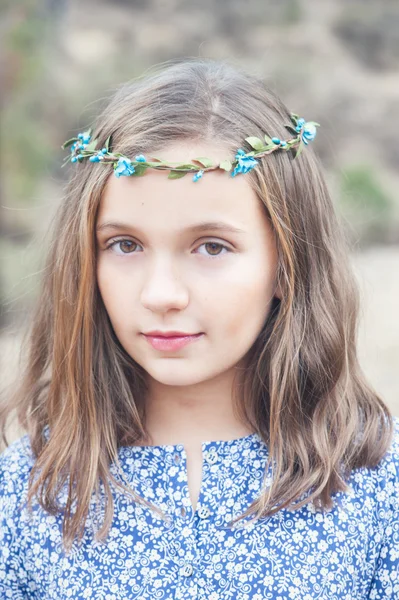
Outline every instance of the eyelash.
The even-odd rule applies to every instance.
[[[120,239],[114,239],[106,246],[105,250],[112,250],[114,246],[118,244],[126,241],[131,242],[137,246],[141,246],[138,243],[126,238]],[[221,243],[213,241],[207,241],[202,243],[199,247],[210,243],[215,244],[220,247],[225,249],[229,252],[233,251],[225,245]],[[210,259],[215,259],[220,258],[227,253],[224,253],[216,255],[208,255]],[[130,254],[135,254],[138,252],[129,252],[127,253],[119,254],[116,256],[123,256],[123,255],[127,256]]]

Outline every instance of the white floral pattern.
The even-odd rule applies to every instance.
[[[50,599],[143,600],[386,600],[399,598],[399,417],[394,417],[395,435],[392,446],[377,467],[353,470],[349,483],[351,491],[335,493],[335,508],[322,514],[309,504],[296,511],[281,510],[271,517],[249,523],[250,516],[233,529],[226,525],[230,518],[243,512],[260,491],[268,448],[257,434],[229,441],[203,442],[203,480],[195,514],[192,508],[187,483],[186,455],[183,445],[119,448],[119,456],[125,477],[138,493],[162,508],[170,515],[166,522],[149,508],[136,504],[122,492],[112,487],[115,511],[109,536],[105,542],[94,541],[94,521],[90,510],[82,545],[75,543],[71,554],[64,554],[61,543],[62,515],[50,516],[34,501],[32,518],[27,512],[24,500],[33,459],[27,434],[13,442],[0,456],[0,600]],[[111,471],[118,476],[114,463]]]

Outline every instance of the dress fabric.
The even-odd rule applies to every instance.
[[[376,467],[352,470],[349,491],[334,493],[334,508],[323,513],[310,503],[294,511],[281,510],[274,515],[251,523],[249,516],[232,528],[227,525],[228,521],[245,510],[260,492],[268,453],[267,446],[256,433],[235,440],[203,442],[203,479],[195,514],[192,509],[187,482],[186,454],[182,444],[138,447],[120,447],[118,453],[125,479],[139,494],[165,511],[168,519],[164,520],[151,509],[138,504],[113,486],[114,516],[109,535],[105,542],[96,541],[93,514],[90,510],[82,543],[75,542],[69,555],[62,549],[62,515],[50,516],[34,499],[32,516],[28,514],[24,501],[33,460],[28,434],[13,442],[0,456],[0,600],[49,599],[144,600],[389,600],[399,599],[399,417],[394,417],[395,435],[389,450]],[[114,462],[110,470],[118,478]]]

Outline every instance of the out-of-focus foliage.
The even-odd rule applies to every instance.
[[[341,174],[339,203],[341,211],[351,224],[356,233],[361,245],[368,244],[373,241],[380,242],[387,233],[393,214],[394,205],[392,199],[387,195],[372,166],[363,165],[347,166]]]
[[[47,140],[46,126],[42,108],[42,97],[45,92],[41,83],[43,76],[46,57],[45,50],[49,28],[40,8],[40,3],[26,0],[9,4],[10,12],[6,13],[8,25],[3,33],[1,45],[4,72],[2,84],[3,96],[1,120],[2,134],[0,141],[0,162],[4,176],[2,191],[2,196],[15,202],[19,201],[29,203],[31,193],[37,182],[43,175],[51,147]]]
[[[334,25],[333,30],[351,52],[366,68],[375,70],[386,69],[397,69],[399,65],[399,13],[397,1],[389,3],[384,7],[382,2],[367,2],[363,0],[352,3],[345,7]]]

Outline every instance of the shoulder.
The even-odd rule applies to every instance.
[[[0,455],[0,513],[7,514],[14,512],[18,505],[23,499],[24,494],[27,490],[30,473],[35,461],[31,447],[28,434],[27,434],[12,442]]]
[[[390,446],[385,454],[377,465],[368,469],[372,474],[376,482],[382,485],[384,485],[389,482],[399,482],[399,417],[393,415],[393,434]]]
[[[3,575],[0,579],[0,596],[10,598],[28,598],[32,589],[30,579],[26,565],[26,556],[30,548],[32,527],[29,514],[25,510],[30,473],[35,461],[28,434],[27,434],[12,442],[0,455],[0,571]]]
[[[392,440],[388,450],[378,465],[374,469],[376,473],[377,477],[385,479],[387,477],[393,480],[399,480],[399,416],[393,416],[393,422],[394,428]]]
[[[368,475],[371,475],[373,482],[373,493],[379,517],[384,521],[392,521],[392,519],[399,519],[399,417],[393,416],[394,431],[390,447],[377,466],[365,469],[363,474],[363,468],[358,473],[358,478],[364,477],[363,483],[367,486]]]
[[[0,455],[0,474],[7,473],[11,475],[17,470],[30,468],[34,462],[34,458],[30,442],[29,435],[26,434],[11,443]]]

